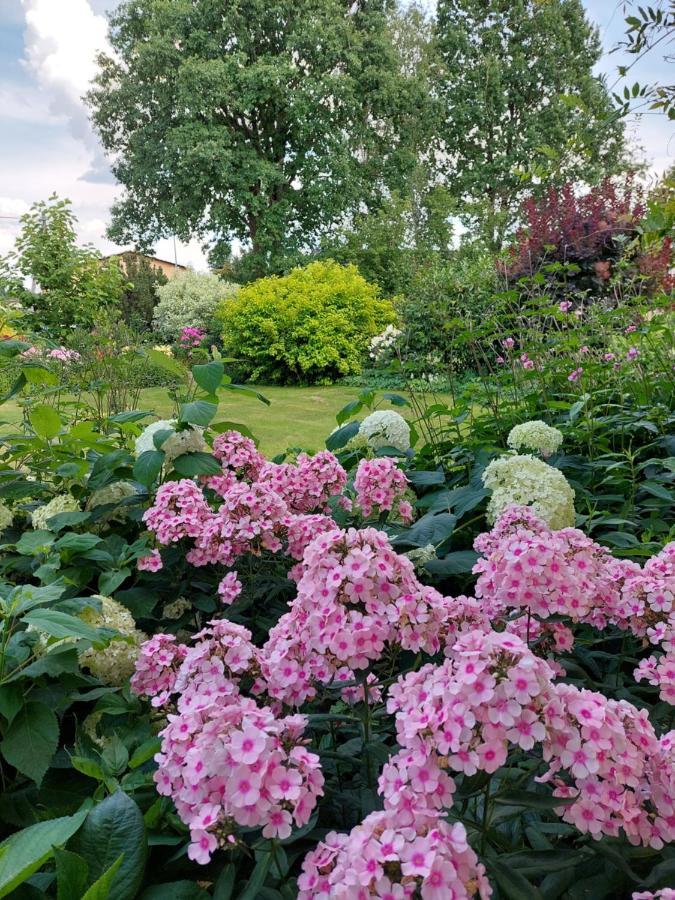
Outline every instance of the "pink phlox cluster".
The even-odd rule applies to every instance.
[[[618,596],[616,588],[606,575],[611,553],[575,528],[552,530],[527,508],[514,506],[507,509],[499,518],[491,532],[479,535],[474,542],[474,548],[484,556],[476,562],[473,572],[479,576],[475,588],[476,597],[482,599],[490,615],[498,615],[513,609],[523,608],[542,619],[555,615],[566,615],[574,621],[586,621],[603,628],[606,623],[606,610],[612,607]]]
[[[404,522],[412,522],[412,506],[403,499],[408,483],[406,476],[396,465],[395,461],[387,456],[373,459],[364,459],[359,462],[354,479],[354,486],[356,493],[356,501],[366,519],[374,514],[392,510],[396,504],[399,514]]]
[[[58,360],[62,362],[69,362],[80,361],[82,357],[77,351],[71,350],[62,346],[47,352],[46,356],[49,358]]]
[[[396,714],[397,741],[402,748],[419,751],[427,755],[436,754],[444,759],[444,767],[471,776],[479,770],[492,773],[505,763],[510,743],[528,751],[545,738],[543,710],[551,695],[552,671],[545,661],[534,655],[519,637],[505,633],[473,631],[461,636],[450,650],[451,656],[441,665],[429,664],[400,678],[390,689],[387,711]]]
[[[355,705],[366,701],[370,704],[382,702],[383,690],[377,678],[373,673],[369,673],[365,679],[365,683],[353,684],[354,678],[354,674],[349,667],[344,667],[335,671],[334,681],[336,685],[342,682],[350,682],[350,684],[342,689],[340,697],[350,705]]]
[[[192,480],[182,479],[164,483],[158,489],[153,505],[147,509],[143,516],[143,520],[149,529],[154,532],[159,543],[165,545],[176,542],[186,537],[196,538],[201,536],[206,521],[212,517],[212,512],[200,488]]]
[[[193,348],[198,347],[206,336],[206,332],[202,328],[191,326],[185,326],[181,331],[179,338],[179,343],[184,347],[188,347]]]
[[[174,635],[159,633],[141,645],[134,674],[131,679],[131,690],[138,695],[150,698],[153,706],[157,707],[165,705],[174,691],[177,672],[188,650],[187,646],[177,643]]]
[[[662,646],[663,653],[659,655],[654,655],[642,660],[634,672],[635,679],[639,682],[643,680],[654,686],[658,686],[660,699],[675,706],[675,640],[666,640]]]
[[[173,635],[157,635],[143,644],[131,688],[138,694],[151,697],[154,706],[169,706],[168,723],[160,734],[162,740],[155,779],[159,793],[172,798],[179,814],[190,829],[192,842],[187,854],[199,863],[207,863],[215,850],[229,841],[237,824],[244,827],[262,827],[264,837],[288,837],[294,825],[306,825],[324,787],[318,756],[306,750],[302,736],[307,721],[301,714],[277,719],[272,710],[240,694],[240,679],[256,675],[257,651],[246,628],[226,620],[215,620],[195,636],[191,647],[177,644]]]
[[[141,557],[137,560],[137,567],[139,571],[144,571],[155,572],[159,571],[163,568],[163,564],[160,552],[156,549],[153,549],[148,555]]]
[[[435,653],[442,648],[448,620],[462,611],[461,603],[441,596],[435,589],[421,584],[415,576],[413,563],[393,551],[385,533],[372,528],[342,530],[335,528],[318,537],[307,547],[302,562],[295,568],[298,590],[289,610],[270,631],[269,638],[262,651],[261,664],[270,695],[287,703],[297,704],[315,696],[314,682],[329,682],[344,665],[355,671],[364,669],[380,658],[386,645],[398,644],[405,649]]]
[[[402,824],[395,809],[372,812],[348,834],[330,833],[304,858],[302,872],[298,880],[298,900],[403,900],[417,898],[424,900],[465,900],[479,896],[485,900],[491,896],[491,889],[486,877],[484,868],[468,844],[465,828],[461,823],[450,824],[433,812],[420,813],[410,825]]]
[[[648,891],[642,891],[634,892],[631,896],[631,900],[675,900],[675,889],[666,887],[659,889],[654,892]]]
[[[286,554],[295,560],[301,561],[309,544],[320,535],[336,529],[335,521],[329,516],[322,514],[289,514],[280,521],[283,528],[283,534],[286,544]],[[302,567],[295,567],[289,572],[289,577],[299,580],[302,573]]]
[[[675,541],[669,543],[656,555],[648,560],[641,569],[636,563],[625,560],[614,560],[611,569],[611,574],[620,589],[618,601],[610,611],[609,617],[612,622],[655,644],[675,638]]]
[[[546,737],[543,743],[543,758],[549,765],[549,771],[538,780],[553,782],[553,796],[572,800],[570,804],[557,809],[564,820],[598,840],[603,834],[615,837],[623,830],[631,845],[650,845],[657,850],[675,838],[675,769],[671,737],[658,740],[645,710],[639,710],[628,702],[611,700],[601,694],[558,682],[553,688],[553,695],[545,710]]]
[[[239,580],[235,571],[229,571],[220,582],[217,589],[218,594],[222,602],[227,605],[231,605],[241,593],[242,589],[242,584]]]
[[[252,481],[256,479],[261,469],[266,463],[265,457],[258,451],[253,440],[244,436],[235,430],[220,433],[213,441],[213,454],[223,467],[224,471],[232,471],[240,478]]]
[[[232,486],[224,497],[217,512],[209,514],[202,522],[201,531],[194,538],[194,546],[186,555],[187,561],[195,566],[214,564],[232,565],[236,559],[248,553],[259,555],[264,549],[276,553],[283,546],[277,534],[282,519],[287,513],[287,507],[282,498],[268,486],[259,482],[249,484],[238,482]]]
[[[295,464],[286,463],[282,464],[266,463],[259,474],[260,481],[270,484],[279,495],[284,498],[291,512],[298,513],[309,513],[327,510],[328,499],[341,493],[347,481],[347,474],[335,456],[328,451],[322,451],[312,456],[300,452]]]

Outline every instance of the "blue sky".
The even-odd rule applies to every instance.
[[[17,219],[34,201],[46,198],[52,191],[72,199],[80,222],[80,237],[107,252],[116,248],[104,238],[110,206],[120,189],[113,181],[100,147],[91,130],[81,96],[95,69],[94,54],[105,45],[105,12],[115,6],[116,0],[0,0],[0,211],[0,254],[10,249],[17,231]],[[643,149],[653,175],[661,174],[675,159],[675,129],[662,114],[650,113],[629,120],[629,136]],[[623,0],[584,0],[590,18],[599,28],[603,47],[608,51],[623,38]],[[658,50],[644,58],[631,73],[629,83],[673,80]],[[196,240],[187,245],[178,245],[178,261],[202,268],[205,260]],[[610,85],[616,80],[616,67],[626,60],[623,54],[604,55],[597,70],[607,76]],[[159,241],[155,251],[161,256],[173,259],[173,241]],[[423,0],[429,9],[434,0]]]

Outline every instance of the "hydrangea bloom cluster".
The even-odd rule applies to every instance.
[[[402,823],[395,809],[371,813],[347,835],[332,832],[304,859],[302,873],[298,880],[299,900],[358,900],[373,897],[389,900],[420,898],[424,900],[465,900],[478,896],[486,900],[492,893],[483,867],[468,844],[466,831],[461,823],[450,824],[432,812],[419,813],[411,824]]]
[[[294,825],[306,825],[318,798],[324,791],[318,756],[306,750],[302,736],[307,720],[300,714],[277,719],[269,707],[260,706],[239,692],[239,682],[255,663],[256,652],[248,629],[220,619],[195,636],[196,643],[191,648],[177,644],[171,635],[157,635],[143,646],[131,689],[142,695],[151,696],[154,706],[166,705],[175,695],[175,712],[168,712],[168,723],[161,733],[162,742],[155,779],[159,793],[172,798],[181,817],[190,829],[192,843],[187,854],[199,863],[207,863],[215,850],[233,840],[236,824],[245,827],[262,826],[264,837],[288,838]]]
[[[357,496],[356,501],[366,519],[376,512],[391,511],[396,504],[398,512],[404,522],[412,521],[412,506],[404,498],[408,483],[405,475],[388,456],[374,459],[363,459],[359,463],[354,480],[354,486]]]
[[[132,483],[125,481],[118,481],[98,489],[91,494],[86,503],[86,510],[93,510],[99,507],[115,504],[116,508],[106,512],[101,521],[108,522],[112,521],[121,522],[128,518],[130,507],[126,505],[120,505],[123,501],[136,495],[137,491]]]
[[[13,511],[2,501],[0,501],[0,532],[2,532],[12,524],[13,518]]]
[[[533,420],[513,426],[507,438],[507,443],[510,448],[517,451],[523,449],[538,452],[546,459],[558,450],[563,440],[563,435],[559,430],[548,425],[540,420]]]
[[[488,520],[491,524],[510,505],[529,505],[552,529],[559,529],[573,525],[575,520],[574,501],[574,492],[562,473],[542,460],[529,455],[503,455],[492,461],[483,472],[482,479],[485,486],[492,491],[487,513]]]
[[[558,810],[563,819],[594,838],[604,835],[618,836],[622,829],[630,843],[648,845],[658,849],[675,839],[675,774],[672,731],[659,741],[644,709],[639,710],[628,702],[608,699],[602,694],[561,683],[555,685],[552,698],[545,708],[546,737],[543,743],[544,758],[549,764],[549,770],[541,780],[553,782],[555,796],[574,801]],[[560,777],[564,769],[568,779]]]
[[[315,683],[330,682],[342,667],[348,666],[350,670],[361,670],[380,657],[387,644],[399,644],[405,649],[435,653],[444,646],[445,634],[463,612],[462,603],[442,596],[433,588],[420,584],[408,559],[394,552],[385,534],[373,528],[341,530],[335,529],[316,538],[307,548],[302,561],[294,573],[298,580],[298,592],[288,611],[269,632],[269,638],[261,653],[261,666],[267,692],[273,697],[292,705],[298,705],[316,694]]]
[[[128,609],[118,602],[109,597],[98,595],[94,598],[101,602],[101,610],[88,607],[80,614],[80,618],[92,627],[99,628],[113,629],[121,635],[121,639],[113,639],[106,647],[99,649],[91,647],[81,652],[79,656],[80,665],[86,668],[104,684],[118,686],[127,682],[134,672],[141,643],[146,639],[146,635],[136,627],[136,623]]]
[[[372,449],[377,450],[383,447],[392,447],[404,453],[410,448],[410,427],[404,418],[398,413],[392,410],[378,410],[366,417],[360,425],[359,434],[364,436]]]
[[[32,511],[31,516],[31,523],[34,529],[49,529],[49,519],[61,513],[79,511],[80,507],[78,502],[70,493],[56,496],[46,504]]]
[[[176,430],[177,420],[158,420],[145,428],[135,441],[135,455],[139,456],[144,452],[157,449],[154,442],[155,435],[163,431],[173,432],[162,442],[160,449],[165,453],[165,465],[169,465],[179,456],[189,452],[203,452],[209,449],[203,435],[203,429],[198,426],[191,426]]]

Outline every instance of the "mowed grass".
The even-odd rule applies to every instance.
[[[229,391],[222,391],[220,405],[215,421],[228,421],[246,425],[258,439],[261,451],[268,456],[273,456],[291,447],[298,447],[311,451],[323,450],[326,436],[336,427],[335,414],[349,402],[357,398],[361,389],[354,387],[335,386],[321,387],[285,387],[272,386],[256,388],[271,401],[269,407],[254,398]],[[142,392],[139,409],[150,411],[159,418],[170,418],[173,413],[173,404],[163,388],[150,388]],[[0,407],[0,420],[18,423],[21,419],[21,410],[15,403],[9,402]],[[0,425],[0,432],[7,426]]]

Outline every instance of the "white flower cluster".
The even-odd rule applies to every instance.
[[[62,495],[58,495],[46,504],[33,511],[31,515],[31,523],[34,529],[48,529],[48,520],[53,517],[61,513],[79,511],[80,507],[78,501],[68,493]]]
[[[162,616],[166,619],[180,619],[184,612],[187,612],[192,606],[187,597],[178,597],[169,603],[165,603],[162,612]]]
[[[113,504],[119,504],[122,500],[133,496],[137,493],[135,487],[130,482],[124,481],[118,481],[94,491],[89,498],[86,504],[86,510],[92,510],[98,507]],[[123,506],[109,511],[100,521],[109,521],[124,522],[128,517],[129,511],[129,507]]]
[[[165,454],[165,465],[169,464],[177,457],[188,452],[196,452],[208,450],[208,446],[203,436],[203,429],[197,426],[193,426],[181,431],[174,430],[178,420],[157,420],[146,427],[136,439],[135,444],[135,455],[139,456],[144,452],[155,449],[154,440],[154,435],[163,430],[170,430],[174,432],[161,444],[161,449]]]
[[[487,513],[488,522],[492,524],[507,506],[517,505],[528,506],[554,530],[573,526],[575,522],[574,491],[560,471],[532,455],[506,455],[492,461],[484,471],[482,477],[484,485],[492,491]]]
[[[437,559],[436,549],[433,544],[428,544],[422,547],[413,549],[404,554],[414,565],[416,569],[421,570],[427,562]]]
[[[13,512],[4,502],[0,501],[0,533],[11,525],[13,520]]]
[[[372,449],[376,450],[383,447],[392,447],[402,452],[406,452],[410,447],[410,428],[405,419],[399,414],[392,410],[381,410],[373,413],[364,419],[360,426],[359,435],[364,435]]]
[[[154,350],[163,354],[169,357],[173,357],[173,349],[171,345],[165,344],[160,344],[153,347]]]
[[[507,439],[508,446],[514,450],[525,449],[538,452],[545,458],[549,457],[559,449],[563,440],[563,435],[559,430],[548,425],[540,420],[533,420],[516,425],[512,428]]]
[[[98,595],[95,599],[101,600],[101,609],[86,608],[79,616],[82,620],[93,627],[113,629],[119,632],[123,639],[114,639],[103,649],[89,648],[79,654],[79,662],[104,684],[114,686],[120,686],[126,683],[133,673],[140,645],[148,637],[136,627],[136,623],[128,609],[112,598]]]
[[[397,340],[403,332],[390,324],[379,334],[372,338],[369,344],[369,355],[372,360],[377,361],[384,357],[389,350],[394,346]]]

